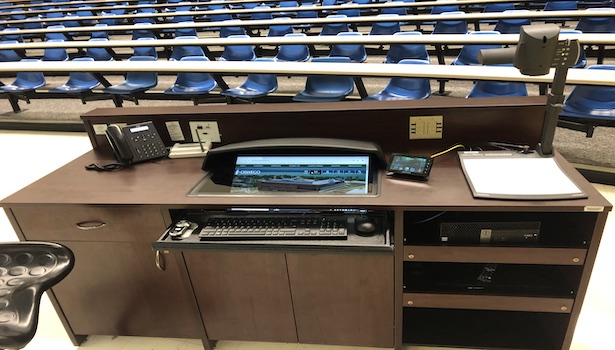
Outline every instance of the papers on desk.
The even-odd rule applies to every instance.
[[[531,200],[567,199],[587,198],[587,196],[562,170],[554,157],[541,157],[537,153],[523,154],[507,151],[487,151],[483,152],[459,152],[460,159],[463,171],[475,197],[480,198]]]

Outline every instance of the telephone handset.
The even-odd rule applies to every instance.
[[[130,125],[123,127],[113,124],[107,127],[106,134],[118,162],[124,165],[151,160],[168,156],[169,152],[151,121],[142,123]]]

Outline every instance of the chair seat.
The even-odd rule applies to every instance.
[[[120,84],[111,86],[103,89],[102,91],[106,93],[117,94],[128,94],[146,91],[147,90],[156,86],[156,84],[144,85],[134,84],[125,82]]]
[[[89,91],[94,88],[101,84],[99,83],[95,84],[93,84],[89,86],[74,86],[65,84],[49,90],[49,92],[54,93],[80,93]]]
[[[20,93],[25,92],[32,91],[45,85],[47,83],[43,83],[45,82],[34,85],[26,86],[8,85],[0,86],[0,90],[7,93]]]
[[[0,289],[0,302],[3,306],[0,310],[0,348],[21,348],[26,346],[36,333],[40,301],[42,293],[66,277],[74,265],[74,255],[69,249],[59,244],[39,242],[0,243],[0,274],[4,283]]]
[[[226,90],[221,93],[221,95],[242,98],[240,97],[247,98],[252,98],[263,97],[270,93],[275,91],[277,89],[272,89],[265,91],[257,89],[252,87],[238,86],[240,87],[231,88]]]
[[[331,102],[340,101],[353,92],[353,89],[342,92],[336,91],[329,92],[319,91],[303,91],[299,93],[295,96],[293,98],[294,101],[305,102]]]

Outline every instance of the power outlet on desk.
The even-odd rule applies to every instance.
[[[207,142],[205,141],[213,142],[221,142],[220,134],[217,122],[213,121],[207,121],[209,122],[201,121],[193,121],[189,123],[193,142]]]
[[[422,139],[442,139],[443,127],[443,116],[414,116],[409,118],[409,140]]]

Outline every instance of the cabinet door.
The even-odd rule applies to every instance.
[[[294,253],[287,255],[288,268],[296,319],[299,342],[380,347],[394,347],[394,303],[393,254],[376,254]]]
[[[102,335],[129,335],[186,338],[201,338],[200,324],[197,312],[189,301],[188,293],[181,278],[175,258],[170,254],[165,254],[165,270],[161,271],[155,264],[155,253],[151,248],[151,243],[143,242],[118,243],[110,242],[61,242],[75,253],[75,267],[65,280],[53,287],[53,291],[74,333],[81,335],[97,334]]]
[[[246,252],[224,252],[186,251],[184,255],[190,276],[209,339],[293,342],[297,342],[285,257],[284,253]]]

